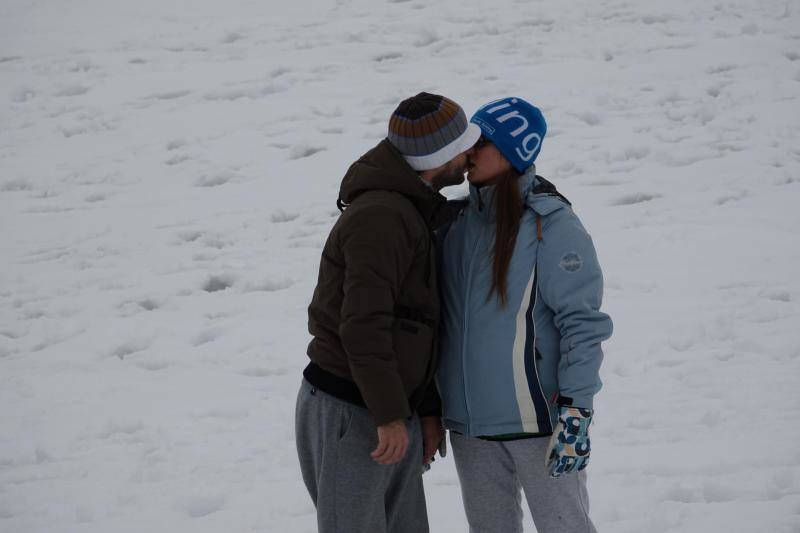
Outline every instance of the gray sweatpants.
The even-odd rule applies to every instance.
[[[419,420],[416,416],[406,423],[409,435],[409,447],[402,461],[392,465],[379,465],[369,456],[377,446],[376,426],[368,410],[338,399],[315,388],[303,378],[296,404],[296,443],[303,479],[317,510],[318,532],[323,533],[425,533],[429,532],[422,476],[422,438]]]
[[[588,496],[586,486],[586,471],[564,475],[557,479],[550,478],[545,466],[545,455],[549,441],[547,437],[524,439],[512,441],[488,441],[449,432],[462,492],[462,497],[471,533],[523,532],[520,487],[524,491],[533,520],[539,533],[597,533],[588,515]]]

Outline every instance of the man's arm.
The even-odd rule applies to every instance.
[[[340,233],[340,245],[344,256],[345,270],[339,333],[352,375],[377,425],[405,419],[411,414],[407,396],[397,368],[397,360],[393,345],[393,328],[395,304],[400,286],[413,260],[415,247],[408,234],[401,215],[382,206],[368,206],[353,213]]]

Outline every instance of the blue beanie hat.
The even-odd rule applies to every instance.
[[[547,129],[545,120],[540,110],[521,98],[510,97],[491,102],[478,109],[472,117],[470,121],[481,128],[483,136],[492,142],[513,166],[518,172],[522,173],[533,164],[540,151],[542,142]]]

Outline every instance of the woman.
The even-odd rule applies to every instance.
[[[589,518],[585,471],[589,455],[588,428],[592,418],[593,396],[601,387],[598,371],[602,359],[601,342],[611,336],[611,319],[599,310],[602,296],[602,276],[591,239],[567,201],[549,182],[536,175],[534,163],[547,130],[540,110],[520,98],[508,98],[483,105],[470,120],[482,129],[482,136],[469,155],[470,200],[455,221],[439,235],[443,315],[441,355],[436,379],[442,399],[444,427],[448,428],[471,532],[522,531],[521,487],[539,533],[596,531]]]

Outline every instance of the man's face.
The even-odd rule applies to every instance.
[[[432,178],[431,182],[436,190],[449,186],[461,184],[466,179],[464,175],[467,169],[468,158],[467,151],[460,154],[443,166],[441,171]]]

